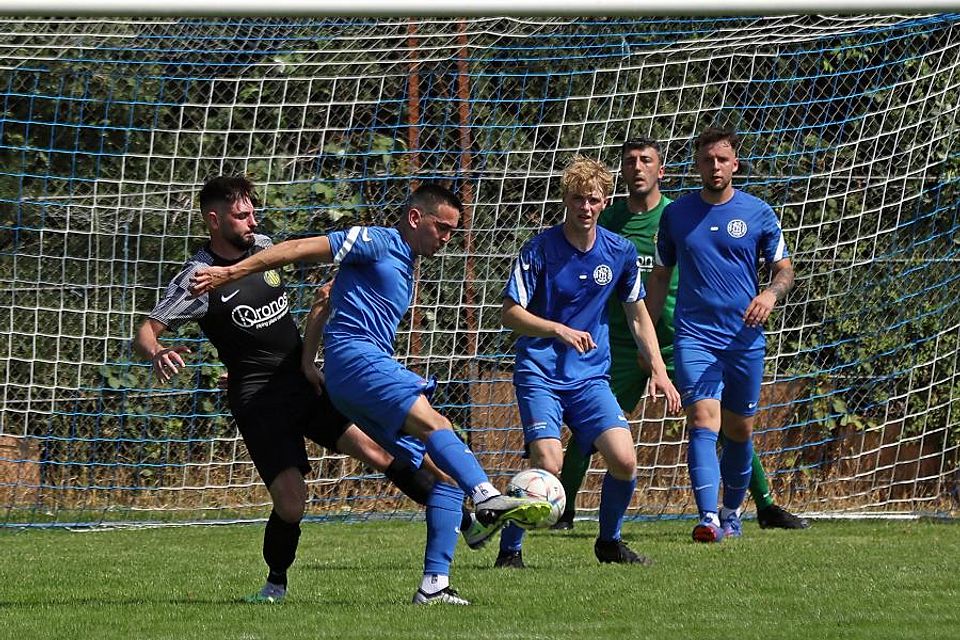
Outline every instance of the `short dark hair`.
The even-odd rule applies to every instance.
[[[623,142],[621,146],[621,158],[630,151],[641,150],[647,148],[651,148],[655,150],[661,163],[664,164],[664,154],[660,142],[652,138],[642,137],[629,139]]]
[[[463,205],[461,200],[453,191],[436,183],[424,183],[415,190],[408,200],[407,209],[416,208],[420,209],[425,213],[434,214],[438,207],[444,205],[453,206],[461,215],[463,212]]]
[[[735,153],[738,151],[739,139],[735,131],[731,128],[724,128],[711,126],[703,130],[694,142],[694,152],[697,153],[704,147],[724,140],[728,142]]]
[[[259,207],[259,201],[252,181],[245,176],[226,176],[222,175],[208,179],[205,183],[198,196],[201,212],[207,212],[222,203],[232,204],[240,199],[248,198],[254,207]]]

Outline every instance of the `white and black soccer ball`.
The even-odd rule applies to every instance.
[[[507,494],[514,497],[524,497],[548,501],[551,506],[551,515],[538,526],[541,528],[548,527],[556,523],[564,511],[566,503],[566,496],[562,485],[557,477],[542,469],[527,469],[516,474],[509,482],[506,489]]]

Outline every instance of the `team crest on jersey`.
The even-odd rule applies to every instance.
[[[741,238],[745,236],[747,232],[747,224],[742,219],[732,219],[727,226],[727,231],[730,236],[734,238]]]
[[[263,273],[264,280],[269,286],[274,287],[279,287],[281,284],[281,279],[278,273],[274,270],[270,270]]]
[[[593,273],[594,281],[599,285],[603,286],[609,284],[613,278],[613,273],[611,268],[605,264],[601,264],[596,267]]]

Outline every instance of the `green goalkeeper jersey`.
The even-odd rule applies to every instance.
[[[671,201],[667,196],[662,196],[657,206],[648,212],[635,214],[629,211],[626,198],[620,199],[602,211],[598,221],[599,225],[628,239],[636,246],[641,263],[641,270],[645,284],[654,264],[656,237],[662,212]],[[615,297],[611,296],[608,308],[610,344],[615,360],[619,355],[629,360],[635,360],[637,347],[628,327],[622,305]],[[673,320],[678,278],[678,270],[674,269],[661,316],[656,327],[657,337],[661,348],[661,352],[669,371],[673,371],[673,339],[674,335]]]

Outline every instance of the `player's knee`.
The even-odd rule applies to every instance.
[[[424,441],[429,438],[432,433],[443,430],[453,430],[450,421],[432,407],[426,397],[421,395],[411,408],[405,420],[403,429],[406,433]]]
[[[724,410],[722,416],[722,432],[724,437],[735,442],[745,442],[752,437],[754,418],[753,416],[744,416],[728,411]]]
[[[442,415],[435,411],[424,420],[417,420],[413,426],[413,433],[411,434],[423,439],[430,436],[432,433],[443,430],[452,430],[452,423]]]
[[[278,517],[287,523],[294,524],[301,521],[305,513],[305,501],[296,499],[294,496],[288,496],[274,501],[273,508]]]
[[[292,467],[281,472],[271,483],[269,488],[274,510],[279,517],[286,522],[291,523],[299,522],[304,514],[307,494],[306,485],[299,469]]]
[[[550,439],[533,441],[529,448],[530,459],[530,467],[542,469],[558,477],[562,467],[563,453],[558,440],[554,443]]]
[[[537,464],[531,465],[544,470],[555,476],[559,476],[561,471],[562,465],[559,460],[548,459],[550,460],[544,460]]]
[[[607,461],[607,467],[609,472],[617,479],[627,481],[632,480],[636,474],[636,457],[624,455],[618,455]]]
[[[690,428],[705,428],[715,432],[719,431],[721,422],[719,414],[710,410],[694,409],[690,409],[687,413],[687,423]]]
[[[446,417],[439,413],[435,412],[434,419],[428,423],[428,427],[431,431],[444,430],[452,430],[452,424]]]
[[[723,429],[723,435],[728,439],[735,442],[745,442],[752,438],[752,428],[747,425],[741,425],[729,426],[725,425]]]
[[[719,429],[722,420],[721,415],[723,411],[720,401],[712,398],[703,398],[693,402],[685,407],[685,412],[688,424],[695,427],[708,428],[715,431]]]

